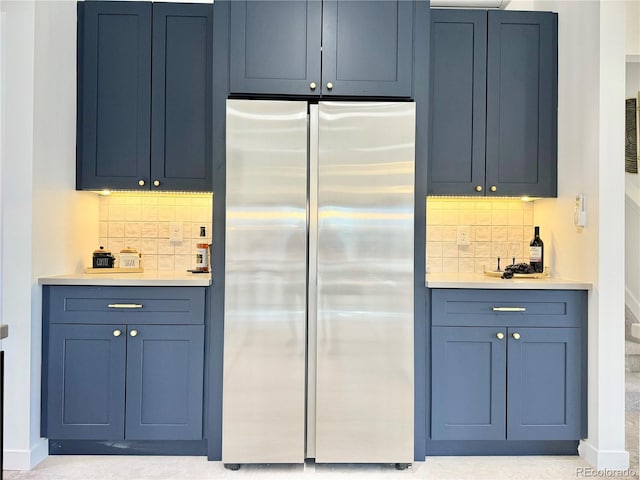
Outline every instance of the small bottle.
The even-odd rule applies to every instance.
[[[530,245],[529,262],[533,269],[535,273],[544,273],[544,244],[540,237],[539,232],[540,227],[535,225],[534,230],[534,238],[531,240]]]
[[[200,233],[201,241],[196,244],[196,263],[195,270],[207,272],[209,271],[209,246],[206,240],[206,227],[201,225],[200,229]]]

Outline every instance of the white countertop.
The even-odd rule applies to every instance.
[[[462,288],[485,289],[552,289],[575,290],[591,290],[592,284],[585,282],[550,277],[539,279],[520,278],[504,279],[497,277],[492,277],[481,274],[445,273],[431,273],[426,275],[425,286],[429,288]]]
[[[83,273],[38,277],[38,283],[42,285],[67,285],[120,286],[207,286],[211,285],[212,277],[210,273],[192,273],[184,271],[150,271],[142,273],[111,273],[89,274]]]

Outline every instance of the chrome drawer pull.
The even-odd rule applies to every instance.
[[[492,307],[493,312],[522,312],[526,311],[526,307]]]
[[[143,304],[121,304],[117,303],[119,304],[108,304],[108,308],[121,309],[138,309],[143,308]]]

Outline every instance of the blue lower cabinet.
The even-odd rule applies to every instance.
[[[50,438],[65,439],[124,439],[125,407],[124,402],[125,388],[126,339],[124,326],[114,325],[74,325],[60,324],[50,326],[49,339],[47,419],[48,423],[47,434]]]
[[[581,332],[580,328],[509,328],[507,382],[507,438],[511,440],[568,440],[580,438],[581,357],[580,352]]]
[[[48,385],[46,437],[58,439],[127,440],[202,440],[204,329],[204,325],[78,325],[56,324],[51,326],[49,336]]]
[[[504,376],[506,368],[506,329],[487,327],[433,327],[432,332],[432,438],[438,440],[504,440],[505,432],[506,385]],[[504,335],[502,340],[496,336],[497,331]]]
[[[466,327],[432,327],[432,377],[431,440],[576,440],[581,438],[582,356],[581,350],[582,332],[580,328],[550,328],[486,327],[470,326]]]
[[[127,355],[126,438],[130,440],[149,440],[154,439],[193,440],[202,439],[203,383],[204,325],[146,325],[134,326],[128,325]]]

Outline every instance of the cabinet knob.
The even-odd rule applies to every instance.
[[[333,86],[334,85],[330,82],[329,81],[326,85],[326,86],[328,90],[332,90]]]
[[[160,181],[158,180],[154,180],[153,184],[156,188],[157,187],[160,185]]]
[[[477,185],[475,188],[475,189],[477,192],[481,192],[483,189],[481,185]]]
[[[309,86],[311,90],[315,90],[317,86],[315,82],[311,82]]]
[[[490,189],[492,192],[496,192],[497,191],[497,187],[494,185],[490,187]]]
[[[496,337],[500,340],[504,339],[504,334],[502,332],[498,332],[496,335]]]
[[[122,334],[121,330],[117,329],[113,331],[113,335],[114,337],[118,337]]]
[[[138,331],[134,329],[130,331],[130,336],[132,337],[136,337],[138,335]]]
[[[512,336],[515,340],[519,340],[520,338],[520,334],[516,332],[512,334]]]
[[[138,185],[140,186],[144,186],[145,184],[145,180],[142,179],[138,181]]]

